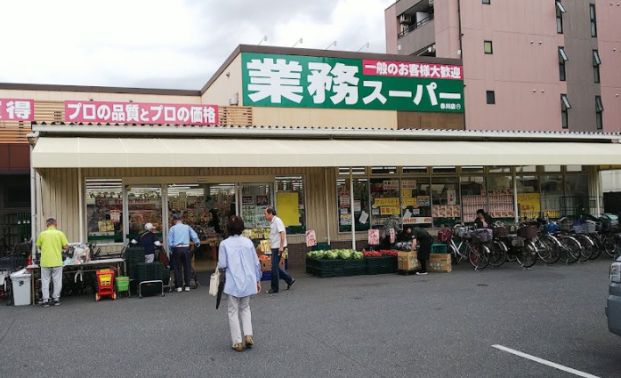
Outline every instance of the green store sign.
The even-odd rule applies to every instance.
[[[384,61],[250,53],[242,53],[242,70],[243,102],[245,106],[326,108],[351,109],[395,110],[425,112],[447,112],[460,113],[464,111],[462,66],[425,63]]]

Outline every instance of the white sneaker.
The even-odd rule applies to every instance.
[[[179,288],[176,288],[176,292],[182,292],[182,288],[181,287],[177,287]]]
[[[192,289],[188,286],[186,286],[185,289],[186,292],[188,292]]]
[[[416,275],[426,275],[429,273],[425,272],[416,272]]]

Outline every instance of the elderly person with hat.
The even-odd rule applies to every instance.
[[[155,226],[151,222],[144,225],[146,231],[140,235],[140,243],[144,250],[145,254],[145,263],[153,263],[155,258],[155,251],[156,247],[159,242],[157,235],[155,232],[156,230]]]

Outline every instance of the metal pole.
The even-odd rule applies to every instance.
[[[514,215],[515,223],[517,224],[519,223],[518,206],[517,185],[517,179],[515,170],[513,167],[512,171],[513,171],[512,177],[513,175],[513,191],[514,211]]]
[[[30,185],[31,215],[30,219],[31,223],[31,239],[32,243],[31,248],[31,255],[34,260],[36,249],[35,243],[37,232],[37,228],[36,224],[38,220],[37,216],[36,191],[36,185],[35,172],[32,161],[32,153],[34,148],[32,144],[30,144]]]
[[[331,242],[330,227],[330,211],[329,190],[328,169],[330,168],[324,168],[324,176],[325,190],[326,212],[326,222],[327,242],[329,246]]]
[[[354,201],[354,197],[353,174],[353,170],[351,166],[350,169],[350,176],[349,174],[350,182],[350,199],[351,215],[351,219],[352,241],[352,249],[356,251],[356,235],[355,222]]]
[[[601,176],[600,172],[597,167],[594,167],[595,175],[594,175],[596,187],[596,212],[597,212],[596,216],[600,216],[601,214],[601,204],[600,200],[601,190]]]
[[[83,243],[84,228],[83,209],[84,204],[83,203],[83,197],[82,174],[81,166],[78,170],[78,198],[79,204],[78,208],[79,214],[79,225],[78,232],[79,230],[79,235],[78,239],[80,243]]]

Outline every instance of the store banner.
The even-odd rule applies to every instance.
[[[219,110],[217,105],[195,104],[173,104],[151,103],[121,102],[95,101],[65,101],[65,122],[82,123],[129,123],[152,124],[195,125],[204,126],[219,124]]]
[[[0,98],[0,121],[34,121],[34,100],[29,99]]]
[[[248,106],[324,108],[395,110],[427,112],[447,112],[460,113],[464,111],[463,90],[463,68],[459,66],[420,63],[303,56],[250,53],[242,53],[243,105]]]

